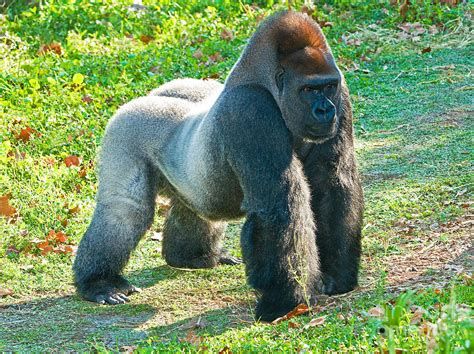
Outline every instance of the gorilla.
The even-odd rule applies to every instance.
[[[150,95],[133,100],[119,109],[107,126],[100,156],[98,193],[93,218],[79,246],[73,269],[78,293],[85,299],[99,303],[118,304],[128,301],[128,295],[140,291],[120,275],[131,253],[153,221],[157,194],[169,197],[172,204],[163,229],[163,257],[169,265],[182,268],[210,268],[222,264],[237,264],[240,260],[230,255],[221,245],[227,221],[246,217],[241,233],[241,247],[248,283],[257,293],[256,319],[270,321],[288,312],[300,303],[314,303],[316,295],[344,293],[356,288],[361,248],[361,232],[363,196],[355,162],[351,106],[347,87],[320,27],[307,15],[286,10],[264,20],[251,39],[223,85],[215,81],[188,79],[174,80],[153,91]]]

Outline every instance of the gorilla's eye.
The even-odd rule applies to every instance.
[[[336,92],[337,88],[337,84],[333,83],[329,84],[324,87],[324,92],[326,95],[329,94],[334,94]]]
[[[308,92],[308,93],[312,92],[316,92],[320,90],[317,87],[313,86],[304,86],[302,89],[303,92]]]

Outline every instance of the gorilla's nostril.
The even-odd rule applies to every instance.
[[[318,106],[313,109],[312,112],[313,117],[319,122],[317,123],[328,123],[334,120],[336,111],[334,106],[324,107]]]

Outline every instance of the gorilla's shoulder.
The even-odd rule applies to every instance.
[[[229,89],[225,88],[219,99],[217,106],[221,113],[224,113],[232,115],[237,115],[241,120],[248,116],[251,119],[255,119],[255,117],[259,117],[271,115],[280,115],[280,109],[272,94],[263,86],[256,84],[246,84],[233,87]]]

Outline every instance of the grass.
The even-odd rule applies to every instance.
[[[65,233],[68,245],[77,245],[91,218],[97,186],[95,159],[107,121],[120,105],[176,77],[212,77],[223,81],[261,17],[283,7],[270,1],[260,1],[254,6],[224,0],[211,2],[189,1],[161,1],[144,11],[130,11],[130,1],[80,2],[69,1],[13,2],[0,17],[0,171],[0,196],[9,195],[9,204],[18,211],[11,217],[0,217],[0,290],[11,289],[12,295],[0,297],[0,351],[128,350],[219,351],[227,347],[232,351],[322,351],[397,352],[403,351],[472,352],[473,329],[472,254],[470,231],[472,208],[472,67],[472,6],[461,5],[454,7],[423,1],[411,5],[404,22],[395,6],[370,0],[353,7],[350,1],[335,0],[317,9],[315,16],[334,25],[323,28],[349,84],[354,105],[358,160],[364,184],[366,205],[360,290],[348,295],[326,299],[313,313],[274,325],[253,322],[254,295],[246,283],[242,266],[187,272],[167,267],[160,254],[160,243],[145,235],[126,270],[127,277],[145,290],[121,307],[100,306],[82,301],[74,294],[71,272],[72,256],[68,253],[42,253],[38,246],[51,230]],[[240,254],[238,237],[241,224],[230,225],[225,243],[236,256]],[[163,221],[163,210],[158,212],[152,231],[159,231]],[[77,155],[81,165],[66,167],[65,158]],[[310,319],[325,316],[321,326],[305,327]],[[42,47],[51,43],[59,43],[60,56]],[[231,38],[221,34],[232,30]],[[400,29],[404,23],[417,24]],[[22,139],[21,131],[30,132]]]

